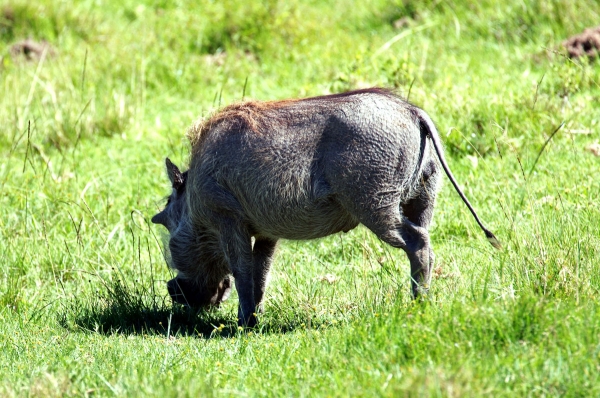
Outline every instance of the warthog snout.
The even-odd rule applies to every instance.
[[[182,304],[187,305],[193,308],[200,308],[210,306],[218,306],[222,302],[228,299],[231,292],[231,283],[228,276],[213,289],[200,289],[194,282],[177,277],[167,282],[168,291],[173,301]]]

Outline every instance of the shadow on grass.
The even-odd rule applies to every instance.
[[[221,337],[230,337],[238,335],[240,331],[237,326],[237,320],[233,309],[222,309],[214,308],[203,310],[194,310],[179,304],[172,305],[169,297],[160,297],[146,287],[127,287],[121,280],[107,282],[103,280],[104,290],[94,295],[74,296],[65,302],[59,314],[59,324],[69,330],[74,331],[104,334],[143,335],[186,336],[202,338]],[[280,333],[287,333],[303,327],[304,320],[292,313],[291,319],[266,319],[252,332],[261,334]]]

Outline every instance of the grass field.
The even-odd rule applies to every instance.
[[[0,396],[484,396],[600,396],[600,159],[589,149],[600,140],[600,63],[566,57],[561,41],[599,22],[600,10],[595,0],[499,1],[466,2],[393,0],[329,1],[100,1],[0,0],[0,245]],[[148,223],[169,193],[163,158],[186,165],[189,147],[184,134],[195,119],[243,98],[267,100],[325,94],[369,86],[390,86],[432,115],[445,143],[451,168],[480,215],[503,243],[503,251],[493,250],[448,182],[440,193],[431,234],[437,257],[432,288],[425,301],[412,302],[409,293],[409,264],[404,254],[385,245],[365,228],[315,241],[282,243],[276,259],[259,328],[249,333],[237,330],[235,295],[219,309],[198,313],[171,304],[164,282],[173,277],[160,252],[165,231]],[[47,41],[54,49],[30,60],[11,54],[11,46],[25,38]]]

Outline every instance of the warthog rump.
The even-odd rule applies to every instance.
[[[431,222],[442,168],[492,244],[499,248],[499,243],[491,232],[485,228],[457,184],[445,160],[439,136],[433,123],[425,112],[384,89],[373,88],[328,96],[272,102],[244,102],[227,107],[190,130],[192,151],[189,171],[182,172],[167,159],[167,171],[173,190],[165,209],[153,217],[152,222],[164,225],[170,233],[169,248],[172,266],[179,273],[168,287],[173,300],[196,307],[218,304],[229,296],[229,275],[233,275],[239,298],[238,317],[240,325],[254,326],[260,308],[273,255],[278,239],[313,239],[352,229],[361,223],[391,246],[405,250],[411,265],[412,294],[416,296],[428,289],[434,257],[427,229]]]

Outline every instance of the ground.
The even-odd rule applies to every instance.
[[[600,66],[594,58],[572,56],[562,43],[600,21],[598,5],[592,0],[447,2],[427,1],[285,1],[245,2],[77,1],[0,1],[0,157],[0,350],[0,396],[471,396],[600,396],[600,306],[597,299],[600,286],[600,183],[596,176],[600,118]],[[197,313],[172,305],[164,283],[173,277],[162,256],[163,230],[149,222],[169,193],[163,158],[186,165],[190,148],[184,134],[193,121],[242,98],[268,100],[319,95],[370,86],[391,87],[429,113],[440,131],[453,172],[480,216],[503,243],[503,251],[493,250],[448,182],[440,192],[431,233],[437,263],[429,296],[417,302],[410,300],[409,266],[404,254],[388,247],[363,228],[317,241],[282,243],[275,262],[259,329],[249,332],[237,330],[235,293],[220,309]],[[16,49],[26,40],[47,44],[53,53],[28,58]]]

